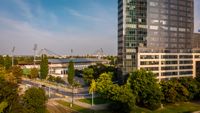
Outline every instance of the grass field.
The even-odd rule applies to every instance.
[[[130,113],[191,113],[195,111],[199,111],[200,109],[200,104],[188,102],[183,102],[185,103],[181,103],[169,105],[164,106],[164,108],[162,109],[160,109],[153,111],[143,108],[139,107],[135,107],[137,108]],[[90,109],[88,109],[75,105],[74,105],[72,109],[73,109],[79,112],[84,113],[111,113],[107,110],[99,111],[94,111]],[[57,102],[67,107],[71,106],[70,105],[69,103],[61,100],[57,101]]]
[[[195,111],[199,111],[200,109],[200,105],[195,103],[187,102],[183,103],[182,103],[170,105],[164,106],[164,107],[163,109],[159,109],[154,111],[151,111],[147,109],[138,107],[133,111],[130,113],[191,113]]]
[[[95,105],[102,104],[110,103],[111,101],[105,99],[99,98],[101,97],[98,97],[94,98],[94,103]],[[79,99],[80,102],[89,103],[87,104],[92,104],[92,99],[90,98],[88,99]]]

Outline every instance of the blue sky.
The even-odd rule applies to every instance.
[[[98,49],[102,48],[106,54],[117,54],[117,0],[0,0],[0,54],[10,54],[13,46],[16,46],[16,54],[33,54],[33,45],[37,42],[39,49],[46,48],[55,52],[59,54],[70,54],[70,50],[73,49],[74,51],[74,55],[88,54],[92,54]],[[195,16],[197,17],[195,20],[195,29],[200,28],[200,11],[198,11],[200,8],[200,0],[194,0],[197,2],[195,3],[196,9]]]
[[[32,54],[33,52],[32,48],[35,43],[39,44],[38,45],[39,49],[46,48],[55,52],[59,54],[70,54],[70,50],[73,49],[74,51],[74,55],[88,54],[92,54],[98,49],[102,48],[106,54],[117,54],[117,0],[0,0],[0,54],[10,54],[12,46],[16,46],[16,54]]]

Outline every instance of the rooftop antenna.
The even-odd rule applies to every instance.
[[[34,67],[35,67],[36,55],[37,48],[37,44],[34,44],[34,49],[33,47],[34,53]]]
[[[12,51],[12,68],[14,65],[14,58],[15,46],[13,46]]]

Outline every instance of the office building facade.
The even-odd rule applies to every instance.
[[[189,76],[196,77],[196,63],[199,59],[199,55],[197,48],[193,49],[192,43],[193,45],[194,13],[194,0],[118,0],[118,48],[119,66],[124,74],[132,71],[136,69],[144,69],[153,71],[157,76],[158,80],[164,79],[168,79],[174,77],[184,77]]]

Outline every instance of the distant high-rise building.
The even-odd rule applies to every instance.
[[[192,46],[192,42],[194,27],[194,0],[118,0],[118,48],[119,66],[124,74],[128,73],[136,69],[142,69],[150,70],[157,74],[157,78],[162,79],[168,79],[174,77],[190,77],[188,76],[196,77],[196,63],[200,55],[195,48],[195,51]]]

